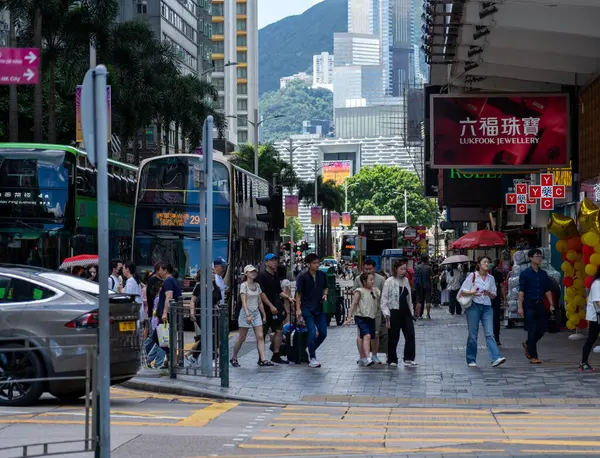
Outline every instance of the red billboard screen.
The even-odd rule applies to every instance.
[[[567,94],[520,94],[490,95],[478,94],[476,95],[431,95],[431,161],[434,168],[505,169],[509,166],[517,166],[521,169],[536,169],[569,166],[569,100]]]

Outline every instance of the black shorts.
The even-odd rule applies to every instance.
[[[431,303],[431,288],[422,287],[418,286],[416,289],[417,295],[417,301],[421,304]]]
[[[269,330],[274,333],[283,330],[283,324],[281,321],[277,320],[268,319],[264,322],[263,327],[263,332],[265,336],[269,333]]]

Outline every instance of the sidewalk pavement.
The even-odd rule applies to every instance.
[[[521,342],[526,337],[523,328],[501,329],[502,353],[507,359],[506,365],[492,369],[481,328],[479,335],[478,368],[467,368],[465,357],[467,326],[464,316],[450,316],[444,308],[432,309],[432,321],[420,321],[416,329],[417,355],[418,368],[391,368],[384,364],[367,367],[359,367],[355,340],[356,328],[330,326],[326,340],[316,354],[323,367],[315,369],[305,365],[284,365],[271,368],[257,367],[258,355],[255,342],[248,339],[242,348],[239,368],[230,367],[230,388],[221,388],[219,379],[179,375],[174,381],[152,369],[145,370],[124,385],[132,388],[190,396],[203,396],[262,402],[293,404],[396,405],[479,405],[483,406],[512,405],[600,405],[600,381],[598,373],[579,373],[578,368],[583,340],[569,340],[570,333],[545,334],[538,350],[543,364],[536,367],[525,358]],[[403,338],[401,338],[399,356],[403,349]],[[591,363],[600,358],[592,354]]]

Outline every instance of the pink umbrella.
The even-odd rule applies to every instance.
[[[83,254],[72,257],[66,258],[60,266],[59,269],[70,269],[76,266],[80,266],[85,268],[91,266],[98,266],[98,255],[93,255]]]

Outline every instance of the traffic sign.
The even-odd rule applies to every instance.
[[[40,53],[39,49],[33,48],[0,48],[0,85],[36,85],[39,81],[39,73]]]

